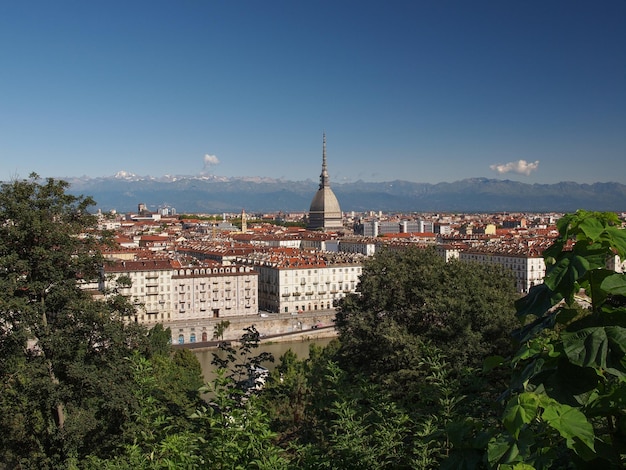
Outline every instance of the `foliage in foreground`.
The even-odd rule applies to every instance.
[[[489,443],[487,457],[490,466],[501,468],[623,468],[626,464],[626,275],[607,269],[607,262],[616,255],[626,260],[626,231],[619,229],[619,220],[614,214],[579,211],[558,221],[559,238],[544,254],[548,266],[544,284],[534,287],[528,295],[516,303],[519,317],[533,320],[516,332],[521,347],[507,363],[513,370],[513,376],[505,395],[506,405],[502,417],[503,431],[494,436]],[[590,306],[583,312],[578,306],[581,300]],[[502,358],[492,358],[491,363],[501,362]]]
[[[152,364],[151,394],[155,404],[164,409],[172,423],[184,428],[199,399],[200,369],[195,357],[186,352],[172,354],[169,344],[170,332],[157,327],[149,332],[125,319],[135,308],[113,291],[106,301],[96,300],[81,286],[85,283],[98,283],[103,260],[98,247],[106,241],[106,234],[94,232],[95,217],[87,211],[94,203],[91,199],[66,194],[68,183],[51,179],[42,181],[34,173],[30,178],[2,184],[0,188],[0,468],[71,468],[80,464],[88,455],[107,458],[115,453],[117,448],[147,430],[136,424],[135,416],[146,406],[140,383],[135,380],[137,355]]]
[[[120,446],[115,457],[105,458],[90,456],[84,467],[91,469],[233,469],[240,468],[266,470],[287,468],[288,460],[283,456],[284,451],[274,443],[276,435],[271,429],[269,419],[258,402],[258,390],[254,385],[255,374],[251,366],[270,359],[265,352],[258,355],[251,354],[259,343],[259,334],[252,325],[245,330],[240,348],[236,350],[226,345],[222,347],[223,357],[214,353],[215,362],[218,366],[215,379],[199,388],[208,401],[195,404],[195,409],[188,410],[187,419],[181,425],[177,425],[170,412],[158,398],[159,388],[155,380],[154,362],[137,355],[132,358],[135,386],[140,409],[134,415],[133,426],[136,431],[132,441]]]
[[[66,194],[67,183],[49,179],[41,183],[35,174],[29,179],[2,184],[0,192],[0,468],[42,468],[63,467],[94,449],[106,451],[114,447],[121,437],[123,424],[136,405],[129,382],[129,368],[126,360],[133,346],[140,346],[146,337],[138,327],[125,324],[114,304],[92,300],[78,283],[98,280],[101,259],[97,248],[101,240],[92,231],[95,219],[86,211],[94,202],[90,199]]]

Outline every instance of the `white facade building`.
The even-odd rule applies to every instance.
[[[339,254],[312,255],[292,257],[283,252],[258,254],[249,257],[246,261],[252,265],[259,274],[259,309],[271,312],[282,313],[292,313],[327,310],[334,308],[334,302],[342,298],[349,293],[355,292],[362,270],[362,262],[344,258]]]
[[[376,251],[376,245],[377,243],[375,239],[367,239],[363,237],[357,238],[345,238],[340,241],[339,247],[339,251],[346,253],[356,253],[361,254],[365,256],[373,256]]]
[[[175,261],[121,261],[105,267],[105,278],[101,287],[105,292],[116,287],[116,281],[121,277],[129,277],[132,286],[119,288],[119,293],[127,297],[138,308],[133,321],[148,325],[159,323],[166,325],[171,322],[250,315],[256,315],[258,311],[257,293],[258,289],[258,274],[248,266],[210,264],[205,266],[184,267]]]
[[[502,249],[503,250],[473,248],[459,253],[459,259],[463,261],[473,261],[485,264],[495,264],[511,270],[514,276],[518,292],[527,294],[532,286],[543,283],[546,268],[542,255],[534,251],[529,251],[525,252]]]
[[[335,302],[349,293],[355,292],[362,269],[360,264],[340,264],[328,266],[257,266],[260,287],[259,296],[259,305],[261,309],[279,313],[297,313],[332,309]]]
[[[128,298],[137,308],[134,321],[143,324],[149,324],[164,323],[172,320],[173,316],[172,276],[178,263],[167,260],[146,260],[144,261],[120,261],[113,264],[107,264],[104,268],[104,278],[101,288],[106,292],[117,287],[117,280],[124,277],[130,280],[130,287],[118,287],[120,294]]]
[[[176,271],[172,277],[173,288],[175,303],[175,320],[191,320],[201,318],[217,318],[253,315],[258,313],[257,297],[258,285],[258,274],[249,267],[234,265],[230,266],[223,266],[183,268]]]

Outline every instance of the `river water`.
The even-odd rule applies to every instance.
[[[275,363],[268,363],[262,365],[272,371],[279,362],[281,356],[290,349],[301,359],[306,359],[309,355],[309,348],[312,343],[322,347],[327,345],[334,338],[330,337],[328,338],[320,338],[312,340],[302,341],[266,343],[261,343],[257,349],[253,350],[253,355],[257,355],[263,352],[268,352],[274,355]],[[212,380],[215,376],[213,373],[215,366],[211,364],[213,357],[213,352],[218,353],[222,358],[222,351],[216,350],[203,350],[199,351],[193,351],[201,364],[203,376],[206,382]]]

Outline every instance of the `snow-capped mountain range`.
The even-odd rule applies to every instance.
[[[408,212],[478,212],[523,211],[546,212],[551,211],[570,212],[580,208],[591,210],[626,211],[626,186],[619,183],[580,184],[572,182],[564,182],[553,184],[528,184],[514,181],[483,178],[470,178],[450,183],[417,183],[397,180],[389,182],[374,183],[360,181],[349,183],[330,183],[344,211],[359,211],[374,210]],[[308,180],[299,182],[263,177],[227,177],[204,174],[192,176],[183,175],[141,176],[125,171],[119,171],[114,176],[93,178],[88,177],[62,178],[70,183],[70,192],[92,196],[102,210],[134,211],[141,202],[154,210],[164,205],[176,208],[178,212],[210,213],[235,212],[245,208],[246,212],[306,212],[318,187],[317,181]]]

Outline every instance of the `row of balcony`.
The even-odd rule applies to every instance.
[[[305,292],[284,293],[280,296],[284,297],[295,296],[295,297],[304,295],[308,295],[308,296],[316,294],[317,293],[312,291],[309,291]],[[340,292],[346,293],[347,294],[351,292],[350,290],[346,289],[342,290],[344,291],[336,290],[330,290],[329,292],[332,294],[336,294]],[[318,291],[317,294],[322,295],[326,294],[328,292],[326,291]]]

